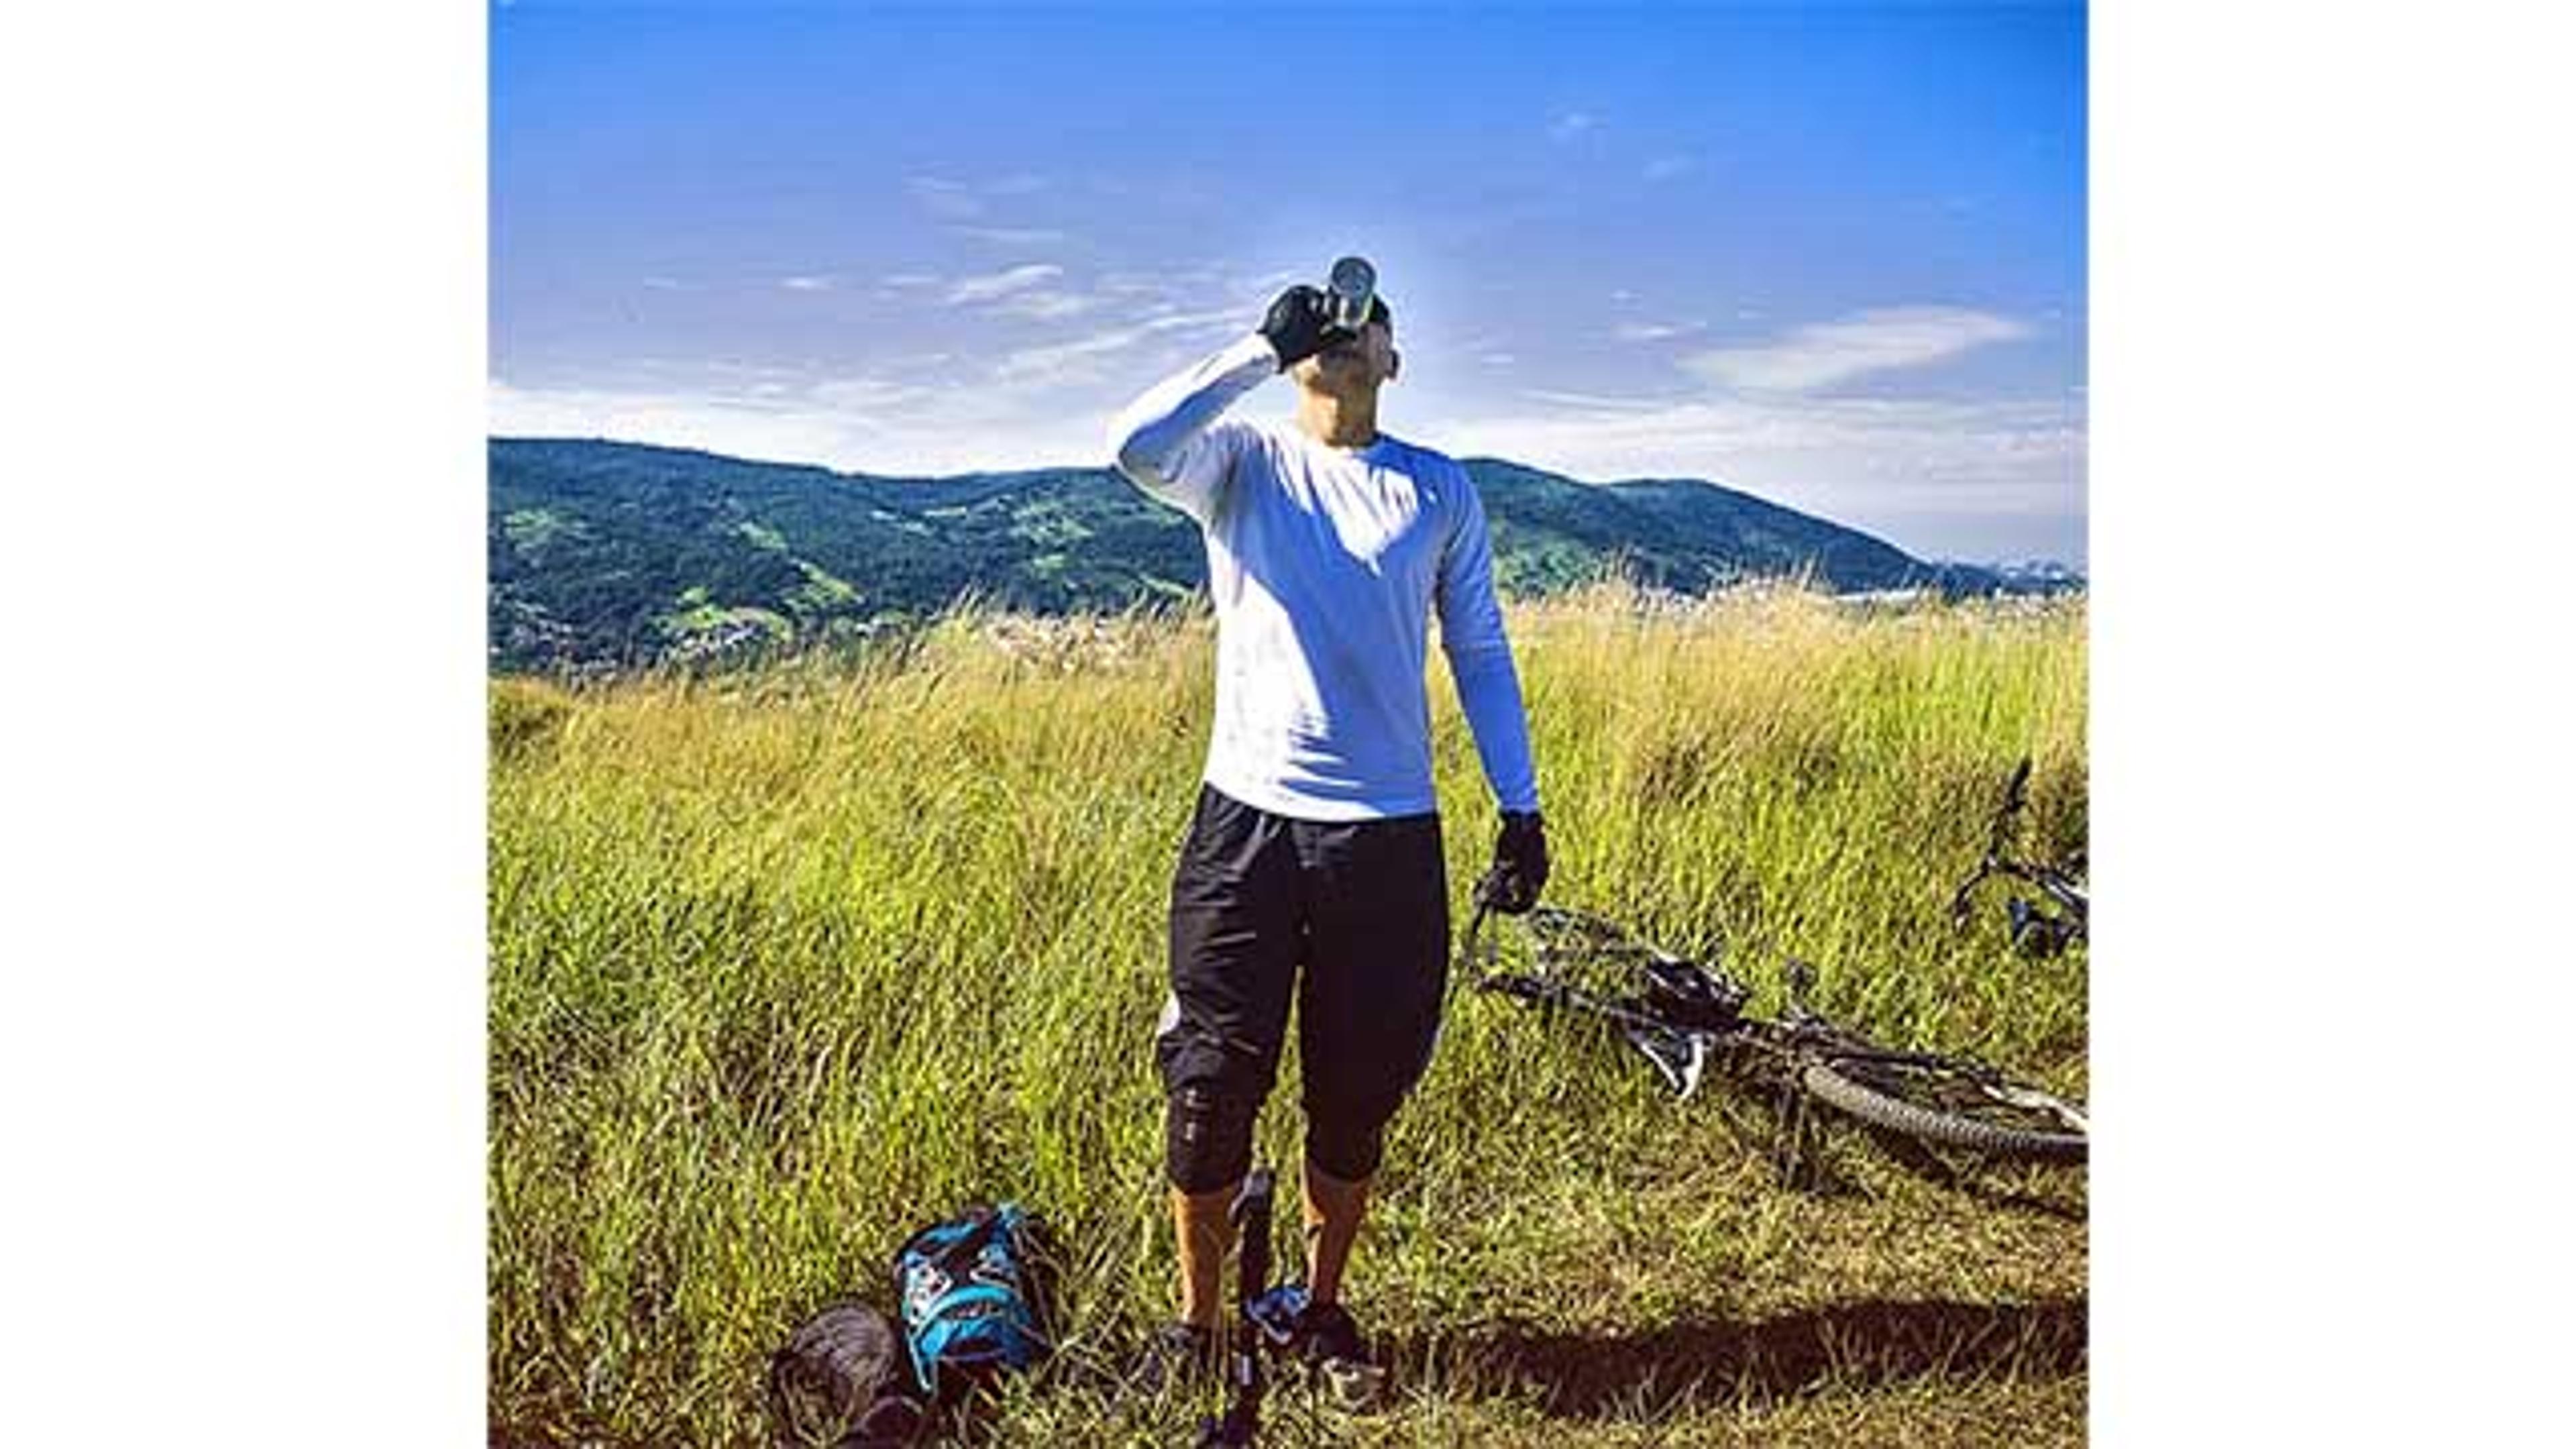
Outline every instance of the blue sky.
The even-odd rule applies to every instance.
[[[1104,422],[1130,395],[1254,326],[1269,295],[1353,250],[1377,261],[1407,361],[1381,412],[1387,430],[1458,455],[1499,455],[1583,477],[1702,476],[1872,531],[1919,554],[2085,560],[2085,16],[2064,6],[1281,7],[569,4],[522,0],[491,13],[491,400],[495,432],[604,435],[903,475],[1102,460]],[[1293,398],[1282,382],[1241,406],[1284,416]]]

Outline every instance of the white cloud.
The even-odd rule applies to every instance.
[[[800,409],[787,397],[738,392],[712,395],[675,391],[622,391],[599,389],[520,389],[495,379],[489,390],[489,425],[494,435],[591,437],[689,447],[766,460],[809,461],[831,458],[846,440],[839,422],[809,405]]]
[[[1963,402],[1805,397],[1620,399],[1570,393],[1526,392],[1520,396],[1545,406],[1467,419],[1440,428],[1464,451],[1501,455],[1597,482],[1641,476],[1706,477],[1789,506],[1864,525],[1871,515],[2062,515],[2081,511],[2086,445],[2080,400],[2059,398]]]
[[[1805,392],[1873,373],[1926,366],[1989,344],[2026,337],[2031,329],[2014,319],[1962,308],[1920,306],[1866,310],[1836,321],[1803,326],[1766,345],[1701,352],[1683,360],[1683,365],[1698,376],[1724,386],[1762,392]]]
[[[820,291],[832,289],[832,280],[826,277],[807,275],[785,277],[779,284],[783,289],[794,291]]]
[[[1106,374],[1097,364],[1101,359],[1157,339],[1177,340],[1237,328],[1249,330],[1245,319],[1232,309],[1207,312],[1165,312],[1131,325],[1069,341],[1019,349],[1005,354],[993,369],[994,380],[1009,385],[1065,385],[1102,381]]]
[[[1051,320],[1082,314],[1100,305],[1098,299],[1070,293],[1048,290],[1027,290],[1006,296],[988,310],[991,314],[1012,316],[1033,320]]]
[[[1259,275],[1234,274],[1224,284],[1224,294],[1244,301],[1256,307],[1265,306],[1283,290],[1296,283],[1319,281],[1307,268],[1274,268]]]
[[[956,234],[980,241],[1006,246],[1032,246],[1058,243],[1066,240],[1066,232],[1050,228],[1013,227],[968,225],[950,228]]]
[[[1669,400],[1661,401],[1651,398],[1612,396],[1543,389],[1525,389],[1519,395],[1530,400],[1597,412],[1656,412],[1671,405]]]
[[[1503,388],[1531,371],[1501,337],[1464,341],[1457,355],[1475,362],[1485,401],[1418,399],[1395,423],[1400,432],[1453,452],[1507,456],[1590,480],[1645,476],[1704,477],[1886,536],[1916,550],[1978,557],[1985,540],[2011,537],[2080,557],[2086,459],[2085,397],[2052,389],[2048,396],[1978,401],[1839,397],[1795,390],[1725,394],[1696,381],[1666,396]],[[1055,463],[1097,465],[1103,422],[1142,387],[1252,320],[1237,306],[1184,309],[1166,301],[1138,316],[1134,293],[1102,299],[1085,314],[1117,319],[1082,335],[998,354],[977,347],[880,359],[870,372],[829,376],[704,361],[631,386],[524,389],[496,379],[489,394],[495,433],[613,437],[884,474],[923,475]],[[995,302],[1054,293],[1034,285]],[[2072,544],[2048,544],[2072,526]]]
[[[589,388],[525,389],[495,378],[488,390],[490,428],[495,435],[595,437],[702,449],[755,460],[818,464],[838,469],[901,476],[936,475],[1049,464],[1102,465],[1101,434],[1107,418],[1124,400],[1123,383],[1088,393],[1069,392],[1055,376],[967,387],[922,385],[864,374],[781,386],[774,382],[628,391]]]
[[[1149,326],[1139,325],[1097,334],[1071,341],[1015,350],[1005,355],[994,367],[994,378],[1005,381],[1025,381],[1047,378],[1069,381],[1088,380],[1097,374],[1088,366],[1094,359],[1132,347],[1152,334]]]
[[[967,183],[933,176],[916,176],[905,179],[905,187],[916,203],[933,216],[947,220],[969,219],[981,216],[986,206]]]
[[[794,378],[804,375],[798,369],[771,364],[721,357],[711,357],[700,359],[639,359],[657,372],[665,374],[695,370],[731,377],[770,378]]]
[[[1205,332],[1223,329],[1239,329],[1248,333],[1253,329],[1251,320],[1238,309],[1227,308],[1198,312],[1169,312],[1152,317],[1141,325],[1149,332]]]
[[[946,299],[952,304],[992,301],[1016,292],[1039,286],[1064,275],[1064,268],[1051,263],[1036,263],[1014,267],[998,273],[962,279],[950,287]]]
[[[1614,337],[1623,342],[1643,342],[1663,340],[1692,334],[1704,329],[1704,323],[1695,321],[1683,323],[1623,323],[1614,328]]]
[[[1650,182],[1658,182],[1674,178],[1693,170],[1696,164],[1695,158],[1685,154],[1673,154],[1655,158],[1646,164],[1641,174],[1643,179]]]
[[[895,289],[914,289],[932,287],[940,284],[941,278],[934,274],[913,272],[887,274],[879,279],[882,286]]]
[[[863,375],[832,379],[810,385],[805,393],[814,401],[832,409],[863,413],[911,405],[932,395],[930,389]]]
[[[941,221],[970,221],[987,215],[990,197],[1019,197],[1045,189],[1049,183],[1043,176],[1021,173],[979,183],[932,175],[918,175],[905,178],[903,187],[919,207]]]
[[[1550,122],[1548,133],[1551,139],[1560,143],[1569,141],[1598,127],[1599,119],[1589,113],[1579,110],[1559,112]]]

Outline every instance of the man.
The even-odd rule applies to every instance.
[[[1428,615],[1437,610],[1444,650],[1503,822],[1494,869],[1481,887],[1505,911],[1529,910],[1547,878],[1546,852],[1522,696],[1493,585],[1485,516],[1466,470],[1449,458],[1378,431],[1378,392],[1400,372],[1389,307],[1379,298],[1358,333],[1332,325],[1321,291],[1298,285],[1274,300],[1258,331],[1142,395],[1112,425],[1117,468],[1145,492],[1188,513],[1203,528],[1218,626],[1216,702],[1203,784],[1173,880],[1169,924],[1170,992],[1155,1044],[1166,1097],[1167,1172],[1179,1250],[1179,1317],[1155,1338],[1157,1376],[1209,1363],[1222,1308],[1229,1204],[1249,1166],[1254,1123],[1274,1078],[1293,994],[1297,1002],[1306,1125],[1301,1197],[1310,1300],[1299,1333],[1310,1358],[1364,1361],[1364,1343],[1340,1293],[1391,1118],[1430,1063],[1447,983],[1448,909],[1424,676]],[[1229,405],[1281,372],[1301,389],[1293,428],[1220,419]]]

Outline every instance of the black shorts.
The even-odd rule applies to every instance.
[[[1203,785],[1173,880],[1169,921],[1170,998],[1157,1039],[1157,1060],[1168,1095],[1192,1086],[1257,1106],[1272,1085],[1294,994],[1299,1028],[1303,1102],[1310,1120],[1349,1124],[1370,1132],[1388,1120],[1427,1069],[1437,1039],[1447,978],[1448,900],[1439,816],[1433,814],[1345,823],[1308,822],[1272,815]]]

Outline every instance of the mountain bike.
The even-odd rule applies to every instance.
[[[2088,889],[2081,875],[2083,864],[2080,853],[2063,867],[2019,860],[2012,855],[2014,835],[2028,803],[2026,789],[2032,762],[2025,755],[2009,778],[2002,802],[1991,821],[1983,859],[1953,894],[1951,909],[1953,924],[1964,928],[1971,914],[1973,893],[1989,879],[2003,878],[2034,887],[2047,899],[2044,905],[2017,894],[2007,899],[2010,938],[2017,949],[2031,956],[2054,956],[2087,939]]]
[[[1813,972],[1803,962],[1790,961],[1788,1006],[1775,1021],[1748,1013],[1752,990],[1711,963],[1691,960],[1644,941],[1602,916],[1542,905],[1520,917],[1531,944],[1529,970],[1498,971],[1498,942],[1485,931],[1490,905],[1479,895],[1465,940],[1465,966],[1474,990],[1506,996],[1547,1015],[1570,1014],[1606,1024],[1648,1060],[1677,1096],[1693,1096],[1710,1069],[1771,1092],[1784,1121],[1803,1122],[1803,1104],[1814,1101],[1872,1126],[1928,1143],[1999,1157],[2054,1163],[2081,1163],[2087,1156],[2088,1128],[2084,1107],[1966,1057],[1887,1049],[1825,1018],[1805,1003]]]

